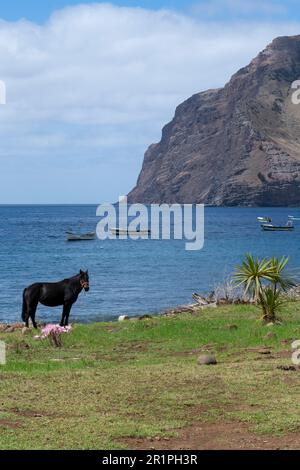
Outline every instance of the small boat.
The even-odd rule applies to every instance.
[[[82,241],[95,240],[96,238],[96,234],[95,232],[91,232],[83,234],[75,234],[72,232],[66,232],[67,236],[67,241]]]
[[[293,231],[294,229],[294,227],[291,221],[290,221],[284,226],[278,226],[271,224],[262,224],[261,226],[264,231]]]
[[[138,235],[142,236],[146,236],[151,234],[151,231],[149,230],[132,230],[128,229],[116,228],[112,227],[114,228],[110,228],[110,232],[114,235],[118,236],[123,235],[134,235],[134,236]]]
[[[288,217],[289,220],[298,221],[300,221],[300,217],[297,217],[290,215]]]
[[[271,223],[272,221],[273,220],[269,217],[257,217],[257,220],[262,223]]]

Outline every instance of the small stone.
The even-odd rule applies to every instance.
[[[265,326],[270,327],[272,327],[276,324],[274,322],[270,322]]]
[[[129,316],[125,315],[120,315],[122,316],[119,316],[118,320],[119,322],[127,320],[129,320]]]
[[[198,364],[201,365],[213,365],[217,364],[217,361],[215,356],[211,355],[200,355],[198,359]]]

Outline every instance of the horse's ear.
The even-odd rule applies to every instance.
[[[80,274],[84,274],[82,270],[80,268]]]
[[[89,273],[87,269],[86,274],[87,276]]]

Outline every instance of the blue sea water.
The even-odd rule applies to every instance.
[[[121,314],[136,315],[159,312],[173,306],[190,302],[193,291],[207,293],[230,274],[247,251],[259,256],[290,255],[290,267],[296,274],[300,265],[300,222],[295,222],[296,228],[294,232],[262,232],[256,216],[270,215],[274,222],[286,223],[289,213],[300,217],[300,210],[288,208],[215,208],[209,207],[205,209],[205,247],[199,251],[186,251],[184,240],[111,240],[68,243],[64,235],[67,230],[80,228],[84,231],[95,230],[98,219],[96,215],[96,206],[0,206],[0,257],[1,263],[0,286],[0,321],[20,321],[23,288],[37,281],[56,281],[74,275],[81,269],[89,269],[91,287],[90,292],[81,294],[71,313],[71,320],[84,322],[114,319]],[[37,318],[41,321],[59,321],[61,308],[50,309],[39,305]]]

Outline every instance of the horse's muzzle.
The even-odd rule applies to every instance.
[[[89,290],[89,282],[83,281],[81,281],[81,286],[87,293]]]

